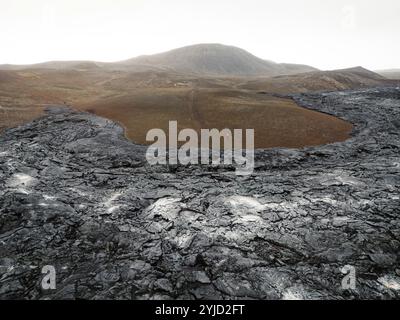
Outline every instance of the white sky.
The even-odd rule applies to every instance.
[[[343,68],[360,65],[371,69],[400,68],[400,0],[0,0],[0,63],[33,63],[51,60],[83,60],[114,61],[130,58],[138,55],[156,53],[183,46],[198,43],[220,43],[238,46],[262,58],[279,62],[304,63],[323,69]]]

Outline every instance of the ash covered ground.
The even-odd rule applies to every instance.
[[[400,297],[400,88],[380,88],[355,91],[298,95],[293,97],[301,106],[335,115],[354,124],[352,138],[344,142],[310,148],[257,150],[254,175],[244,177],[235,176],[234,168],[203,166],[148,166],[144,156],[146,147],[133,144],[124,138],[122,128],[113,122],[93,115],[54,107],[44,117],[17,128],[8,130],[0,137],[0,299],[195,299],[393,299]],[[56,290],[43,290],[41,267],[52,264],[56,270]],[[342,289],[341,282],[344,276],[339,269],[346,265],[355,266],[357,280],[355,289]]]

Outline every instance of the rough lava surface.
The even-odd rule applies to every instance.
[[[43,117],[21,127],[7,130],[0,138],[0,295],[3,299],[324,299],[400,299],[400,88],[381,88],[353,91],[297,95],[292,97],[302,106],[337,116],[355,124],[352,138],[344,142],[310,148],[257,150],[255,174],[245,177],[235,176],[234,168],[205,166],[148,166],[144,156],[147,147],[136,145],[125,139],[122,128],[111,121],[90,114],[54,107]],[[56,290],[41,290],[42,268],[52,264],[56,270]],[[346,265],[354,266],[356,271],[356,289],[343,289],[341,268]]]

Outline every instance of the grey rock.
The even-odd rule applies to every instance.
[[[167,279],[157,279],[155,283],[155,287],[165,291],[168,292],[172,293],[173,292],[173,288],[171,282]]]
[[[206,284],[207,283],[211,283],[211,281],[207,275],[204,271],[195,271],[194,273],[194,277],[195,281]]]
[[[392,254],[370,254],[369,256],[372,261],[381,266],[391,266],[395,264],[397,259],[397,256]]]

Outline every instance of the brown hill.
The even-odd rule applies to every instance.
[[[265,91],[269,93],[278,93],[282,94],[295,93],[314,91],[329,91],[353,89],[365,87],[379,86],[392,83],[391,81],[378,74],[361,67],[330,71],[320,71],[293,75],[264,78],[255,79],[243,82],[239,87],[245,89]]]

